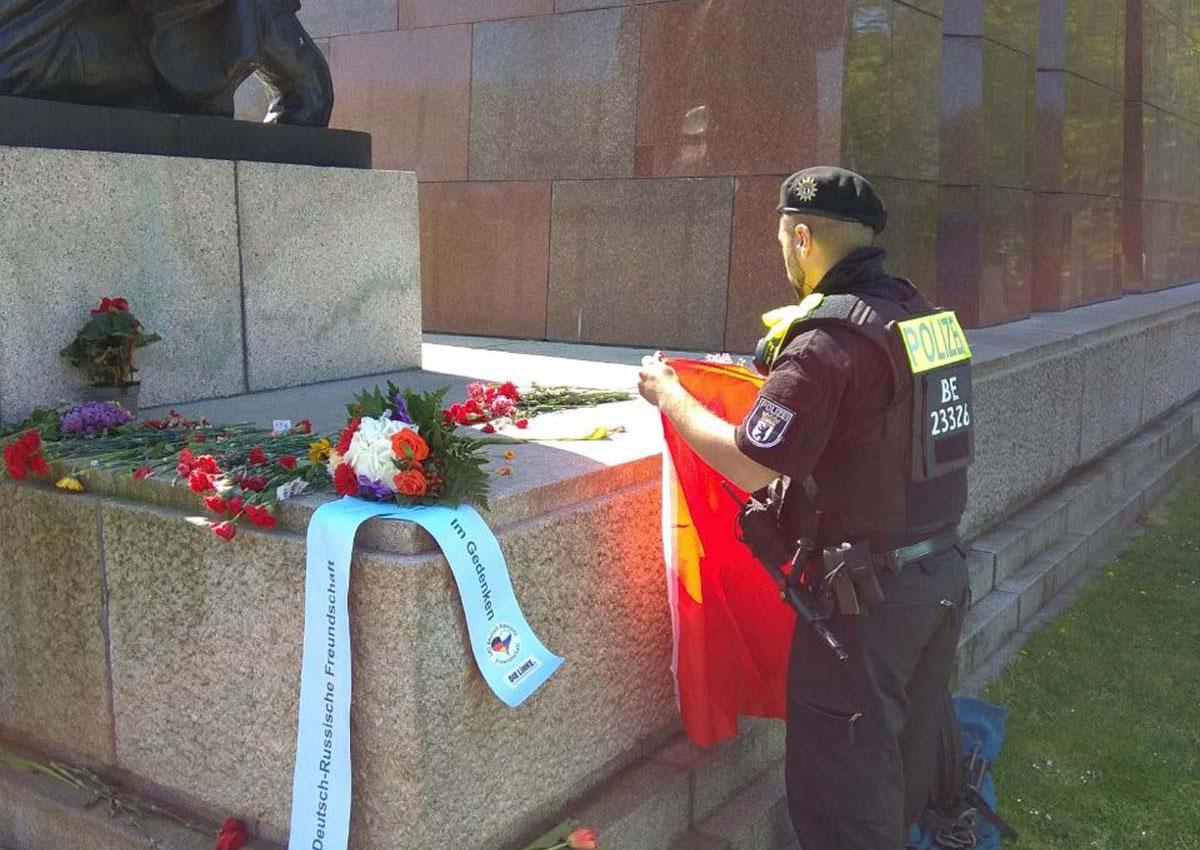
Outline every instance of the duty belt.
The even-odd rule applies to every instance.
[[[872,557],[877,569],[898,572],[906,565],[938,555],[959,545],[958,534],[948,533],[921,541],[895,550],[872,553]]]

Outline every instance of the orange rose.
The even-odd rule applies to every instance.
[[[392,438],[393,453],[400,459],[409,458],[417,462],[425,460],[429,455],[429,446],[416,430],[406,429],[395,433]]]
[[[393,479],[399,495],[411,497],[421,497],[425,495],[427,490],[426,478],[422,472],[415,470],[399,472]]]

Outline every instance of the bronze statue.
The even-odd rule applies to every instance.
[[[0,0],[0,95],[6,95],[148,110],[233,117],[235,89],[255,72],[275,94],[267,122],[327,127],[333,104],[333,87],[327,61],[297,19],[298,0]]]

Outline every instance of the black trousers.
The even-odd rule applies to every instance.
[[[789,674],[786,774],[789,810],[802,850],[903,850],[908,827],[928,805],[952,801],[959,788],[961,745],[948,689],[969,594],[965,557],[955,548],[926,560],[906,565],[902,573],[879,576],[887,601],[861,616],[833,615],[829,624],[851,656],[841,663],[801,625],[794,634]]]

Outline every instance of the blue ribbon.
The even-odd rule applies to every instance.
[[[351,659],[348,612],[349,573],[355,535],[362,522],[374,518],[407,520],[419,524],[434,537],[448,561],[458,587],[475,660],[489,687],[509,708],[519,706],[557,670],[564,660],[550,653],[530,628],[515,598],[506,563],[495,536],[477,512],[469,507],[408,507],[348,498],[322,505],[312,515],[307,536],[304,643],[289,850],[347,850],[351,803],[351,775],[349,717],[351,698]]]

